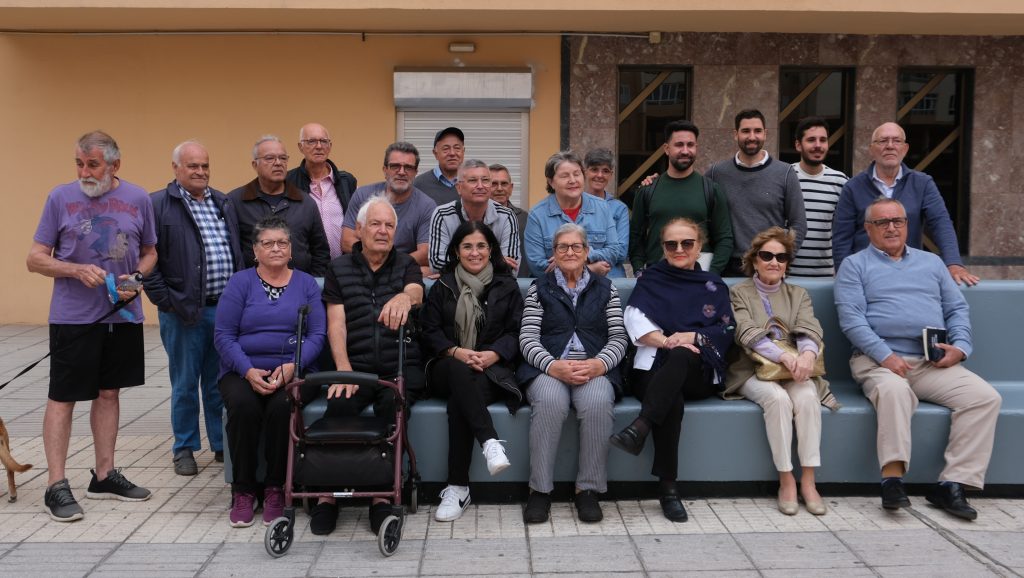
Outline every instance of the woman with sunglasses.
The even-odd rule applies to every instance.
[[[635,455],[640,455],[649,434],[653,437],[654,457],[652,472],[659,480],[660,503],[665,517],[675,522],[685,522],[688,518],[676,488],[679,440],[685,402],[707,398],[719,392],[726,368],[724,356],[733,342],[733,322],[728,289],[717,274],[703,271],[698,262],[703,241],[702,229],[690,219],[678,218],[667,223],[661,232],[664,259],[645,269],[635,286],[624,313],[626,329],[633,343],[638,346],[629,380],[634,394],[642,403],[640,414],[629,426],[610,438],[611,445]]]
[[[794,419],[796,423],[799,458],[802,470],[799,495],[810,514],[825,515],[826,507],[815,487],[814,469],[820,466],[821,405],[838,410],[838,404],[823,377],[810,377],[818,356],[822,354],[822,329],[813,312],[811,299],[804,288],[784,282],[786,270],[796,251],[794,235],[779,227],[771,227],[755,236],[749,249],[742,258],[743,270],[750,278],[734,286],[731,292],[732,306],[736,321],[736,341],[740,346],[731,355],[723,396],[727,399],[749,399],[762,407],[770,447],[779,477],[778,508],[783,514],[794,515],[798,512],[798,495],[791,457]],[[755,375],[754,352],[786,368],[793,378],[779,381],[763,381]],[[773,316],[781,321],[795,338],[796,354],[784,351],[773,341],[768,322]]]

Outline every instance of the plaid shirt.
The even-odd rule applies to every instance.
[[[208,189],[202,200],[197,200],[179,185],[179,189],[186,205],[198,226],[204,251],[206,264],[206,284],[204,294],[205,298],[219,297],[234,271],[233,261],[229,241],[228,228],[210,194]]]

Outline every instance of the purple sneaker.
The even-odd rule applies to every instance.
[[[275,519],[284,515],[284,494],[281,487],[270,486],[265,488],[264,492],[263,511],[263,517],[264,525],[268,525]]]
[[[249,492],[234,492],[232,498],[232,505],[229,516],[230,525],[233,527],[250,527],[254,522],[256,499],[255,493]]]

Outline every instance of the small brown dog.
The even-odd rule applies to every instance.
[[[14,476],[15,472],[21,473],[28,470],[33,466],[29,464],[22,465],[17,463],[11,455],[10,451],[9,434],[1,418],[0,420],[0,461],[6,469],[9,489],[9,502],[15,502],[17,498],[17,491]]]

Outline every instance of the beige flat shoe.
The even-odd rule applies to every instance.
[[[797,501],[787,501],[780,498],[777,503],[778,508],[780,512],[786,515],[791,516],[796,515],[799,510],[799,505]]]
[[[825,503],[821,499],[816,501],[811,501],[805,502],[805,507],[808,512],[814,515],[819,516],[825,515],[827,512],[827,508]]]

